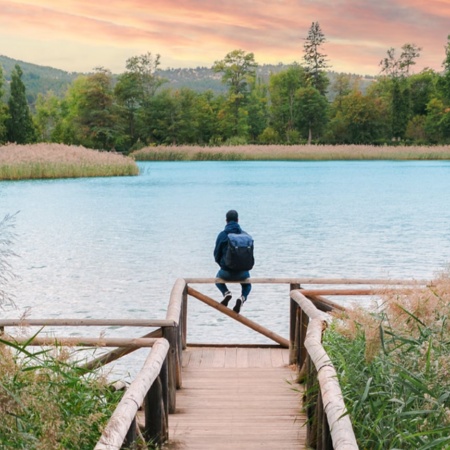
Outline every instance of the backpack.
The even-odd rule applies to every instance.
[[[225,251],[225,264],[228,269],[239,271],[247,271],[252,269],[254,265],[254,257],[253,253],[254,247],[254,243],[253,239],[248,233],[243,232],[239,234],[229,232],[228,236],[227,245]]]

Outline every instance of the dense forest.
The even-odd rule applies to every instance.
[[[443,72],[427,69],[415,74],[412,70],[422,50],[414,44],[404,44],[399,52],[391,47],[379,65],[380,76],[372,78],[332,72],[330,63],[321,50],[325,37],[316,21],[311,27],[304,43],[304,54],[301,63],[272,66],[258,64],[253,53],[234,49],[210,68],[160,70],[160,55],[144,54],[127,59],[125,73],[114,75],[106,68],[98,68],[87,74],[71,73],[15,61],[5,57],[0,57],[0,143],[58,142],[126,153],[145,146],[158,145],[201,145],[290,144],[309,143],[326,144],[421,145],[450,144],[450,35],[443,51]]]

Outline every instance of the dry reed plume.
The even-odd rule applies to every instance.
[[[290,146],[284,145],[238,145],[236,146],[211,147],[191,146],[168,146],[146,147],[130,154],[137,160],[273,160],[450,160],[450,146],[381,146],[359,145],[294,145]]]
[[[22,145],[10,144],[0,147],[0,180],[38,179],[107,176],[137,175],[139,171],[135,162],[130,158],[116,153],[96,151],[79,146],[71,146],[60,144],[53,144],[41,143],[30,145]]]

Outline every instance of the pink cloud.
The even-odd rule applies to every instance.
[[[257,62],[286,62],[301,61],[304,40],[312,21],[319,21],[328,41],[324,49],[334,67],[346,67],[377,74],[379,61],[390,47],[400,48],[404,43],[414,43],[424,48],[421,65],[439,69],[444,56],[443,51],[449,29],[450,4],[433,0],[426,2],[415,0],[379,0],[375,3],[361,0],[280,0],[265,3],[246,0],[223,0],[217,3],[206,0],[131,0],[96,0],[43,0],[29,1],[11,0],[0,3],[0,35],[9,36],[11,44],[2,51],[14,58],[14,36],[29,40],[33,62],[38,62],[39,46],[53,47],[53,53],[67,51],[60,42],[69,42],[74,46],[78,43],[91,46],[98,52],[102,46],[108,47],[111,54],[114,47],[129,51],[131,56],[137,52],[151,51],[162,55],[162,64],[167,58],[175,68],[177,63],[181,66],[211,65],[227,53],[238,48],[254,53]],[[98,58],[102,66],[110,67],[100,51]],[[79,70],[74,60],[73,70]]]

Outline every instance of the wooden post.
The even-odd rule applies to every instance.
[[[290,365],[298,363],[296,356],[295,339],[296,329],[297,313],[298,305],[294,300],[290,299],[290,317],[289,340],[289,361]],[[300,284],[290,283],[290,291],[300,289]]]
[[[333,444],[332,442],[330,430],[326,413],[324,410],[322,417],[322,438],[321,436],[322,442],[322,448],[325,450],[333,450]]]
[[[166,415],[164,409],[163,392],[162,383],[159,375],[152,385],[146,396],[145,403],[145,424],[144,437],[147,443],[160,447],[165,442],[167,433]]]
[[[294,360],[292,364],[295,364],[298,369],[299,363],[299,350],[300,352],[299,346],[300,342],[299,341],[300,329],[299,331],[300,325],[299,321],[300,319],[300,309],[297,304],[297,308],[295,310],[295,329],[293,345]]]
[[[303,309],[299,308],[300,310],[300,340],[299,359],[298,363],[301,368],[306,358],[307,351],[305,346],[305,342],[308,325],[309,321],[309,317]]]
[[[182,306],[182,348],[184,351],[187,347],[187,328],[188,306],[188,301],[187,286],[183,293]]]
[[[175,327],[164,327],[163,330],[163,337],[169,342],[170,346],[167,356],[168,368],[168,381],[169,403],[169,413],[171,414],[175,413],[176,407],[177,370],[178,360],[178,353],[177,349],[178,343],[178,339]]]
[[[167,357],[162,364],[159,377],[160,377],[162,388],[162,396],[164,411],[164,418],[166,426],[165,433],[166,440],[168,439],[169,433],[168,425],[169,415],[169,401],[168,378],[168,370]]]

